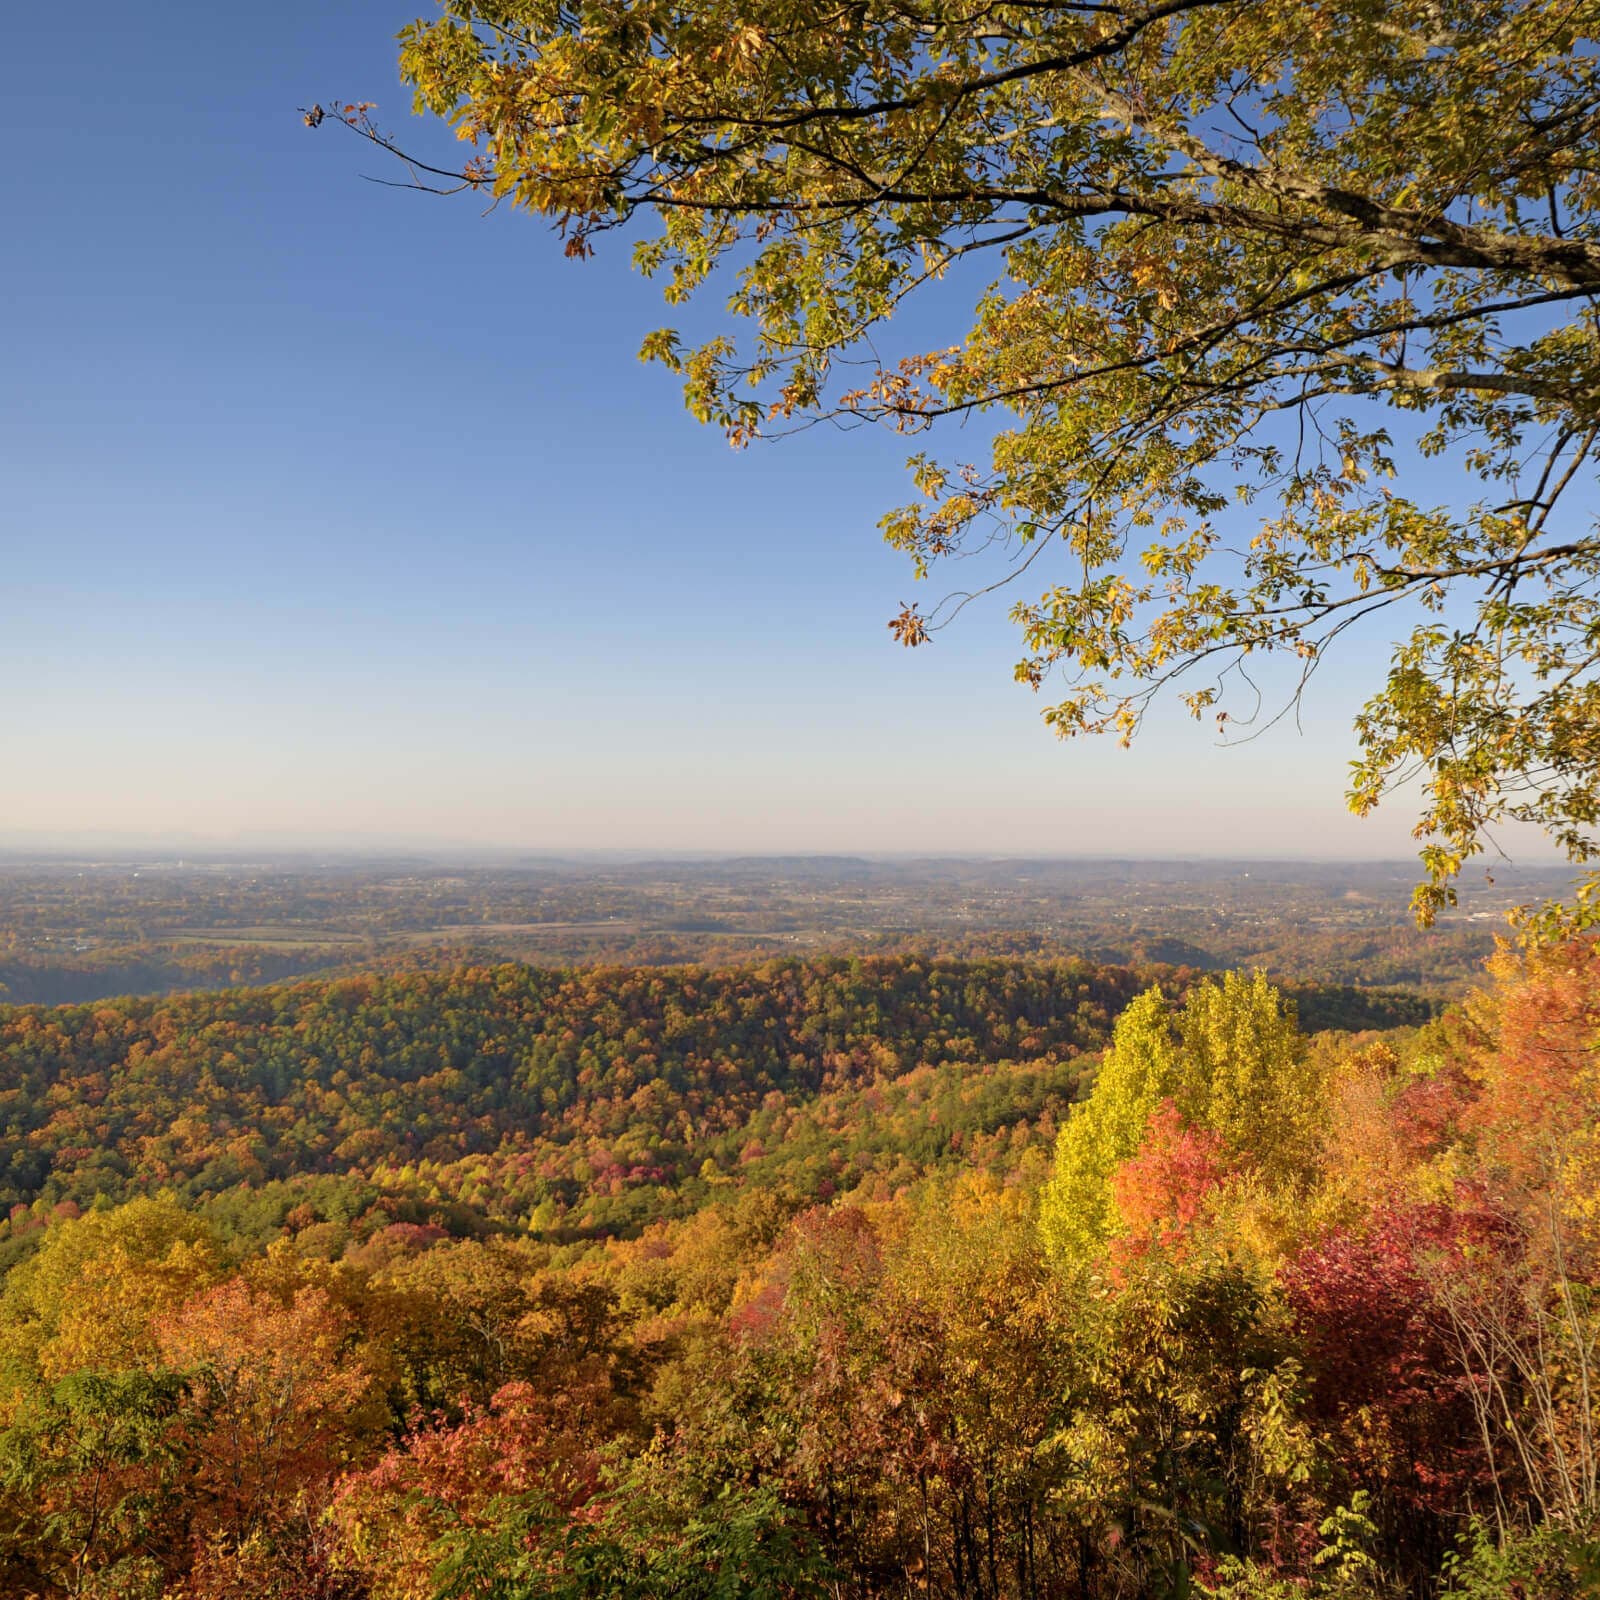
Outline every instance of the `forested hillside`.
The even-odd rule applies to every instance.
[[[749,1165],[774,1141],[799,1160],[786,1122],[821,1097],[896,1080],[914,1068],[997,1064],[1049,1085],[1031,1092],[1059,1108],[1077,1089],[1076,1058],[1105,1044],[1112,1019],[1140,987],[1157,980],[1176,992],[1194,977],[1181,969],[1132,970],[1091,964],[870,958],[774,963],[725,971],[597,968],[566,974],[513,965],[360,978],[63,1008],[0,1008],[0,1201],[88,1204],[168,1187],[188,1201],[311,1174],[427,1173],[426,1184],[498,1221],[609,1232],[696,1203],[705,1170]],[[1412,995],[1304,987],[1307,1018],[1321,1026],[1421,1021],[1430,1007]],[[882,1141],[845,1128],[827,1157],[848,1178]]]
[[[0,1593],[183,1600],[433,1600],[704,1596],[1253,1597],[1583,1593],[1595,1511],[1593,1378],[1600,957],[1585,945],[1546,955],[1447,1017],[1381,1033],[1305,1034],[1293,1001],[1261,979],[1062,964],[871,959],[555,974],[511,965],[0,1014],[10,1213],[0,1294]],[[1395,1022],[1368,996],[1305,990],[1308,1016]]]

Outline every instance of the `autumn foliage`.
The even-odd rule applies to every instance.
[[[1600,961],[1579,944],[1527,959],[1436,1024],[1381,1036],[1303,1036],[1281,992],[1236,975],[1145,990],[1028,968],[766,968],[730,975],[466,975],[392,993],[361,983],[81,1012],[0,1014],[11,1084],[71,1052],[81,1097],[44,1097],[51,1118],[135,1128],[166,1072],[205,1087],[169,1130],[117,1135],[119,1198],[19,1202],[0,1297],[0,1593],[44,1600],[465,1600],[719,1595],[1114,1600],[1199,1593],[1232,1599],[1584,1593],[1596,1540],[1595,1354],[1599,1313]],[[169,1187],[147,1166],[175,1138],[214,1183]],[[309,1174],[273,1175],[315,1147]]]

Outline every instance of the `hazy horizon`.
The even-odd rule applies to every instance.
[[[546,864],[600,865],[703,864],[855,861],[908,867],[920,863],[1073,865],[1077,864],[1178,865],[1190,862],[1209,866],[1390,868],[1409,874],[1418,870],[1414,855],[1271,854],[1246,852],[980,849],[924,849],[678,848],[666,846],[559,847],[511,842],[479,842],[442,839],[302,838],[271,834],[237,838],[118,835],[106,833],[34,837],[0,831],[0,863],[72,863],[188,865],[323,861],[352,864],[415,861],[432,866]],[[1463,881],[1467,887],[1496,872],[1556,875],[1578,871],[1546,851],[1542,858],[1481,859],[1467,864]]]

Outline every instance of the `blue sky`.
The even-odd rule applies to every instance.
[[[92,0],[65,25],[44,6],[7,17],[14,81],[2,104],[5,358],[0,365],[0,537],[7,613],[0,667],[11,690],[0,844],[112,841],[519,845],[528,847],[1394,856],[1410,852],[1405,808],[1359,824],[1341,806],[1350,714],[1383,659],[1371,640],[1317,685],[1305,723],[1231,751],[1176,714],[1159,717],[1139,749],[1058,744],[1037,720],[1041,703],[1009,681],[1017,647],[1000,601],[914,654],[893,645],[884,623],[915,586],[873,524],[907,493],[896,440],[827,430],[739,454],[686,417],[671,378],[636,361],[641,334],[669,318],[618,242],[575,264],[539,222],[363,183],[382,164],[334,127],[307,132],[295,109],[316,99],[374,99],[389,127],[407,123],[391,42],[418,0],[286,0],[268,10],[176,0],[138,8]]]

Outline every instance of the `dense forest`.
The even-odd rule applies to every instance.
[[[790,1125],[795,1117],[833,1115],[838,1095],[899,1082],[908,1071],[980,1064],[1019,1078],[1007,1116],[1032,1110],[1035,1091],[1059,1110],[1076,1092],[1079,1056],[1105,1043],[1112,1018],[1140,987],[1156,982],[1177,993],[1196,976],[1180,968],[1127,969],[1090,964],[837,957],[726,970],[594,968],[564,973],[506,964],[58,1008],[0,1007],[0,1203],[88,1205],[168,1188],[191,1202],[211,1202],[229,1190],[315,1174],[423,1173],[429,1194],[449,1194],[497,1222],[605,1232],[701,1201],[707,1168],[749,1167],[771,1143],[784,1163],[820,1162],[855,1182],[872,1141],[813,1150]],[[1423,1021],[1432,1008],[1413,994],[1300,985],[1296,992],[1310,1025],[1356,1027]],[[935,1124],[934,1140],[959,1135],[960,1125]]]
[[[6,1220],[0,1250],[0,1593],[186,1600],[418,1600],[555,1596],[985,1597],[1579,1595],[1594,1581],[1597,1450],[1588,1385],[1594,1380],[1600,953],[1582,944],[1534,957],[1442,1017],[1420,1000],[1168,968],[876,957],[705,968],[542,970],[510,964],[0,1012]]]

